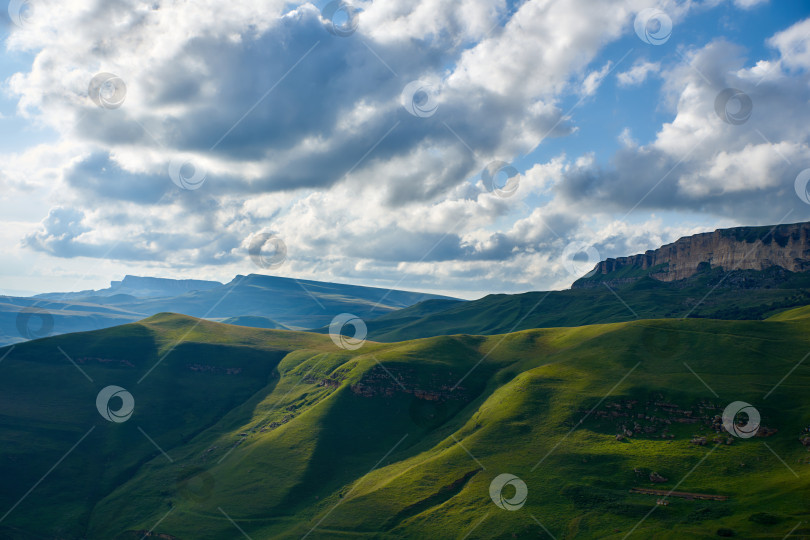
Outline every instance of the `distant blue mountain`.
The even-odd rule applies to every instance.
[[[269,329],[288,329],[288,328],[266,317],[254,316],[247,315],[249,316],[243,316],[231,317],[217,321],[216,322],[238,326]]]
[[[326,326],[337,314],[350,313],[365,319],[371,319],[431,299],[455,300],[448,297],[423,293],[254,274],[237,276],[227,284],[214,281],[169,279],[126,275],[122,281],[113,281],[107,289],[60,293],[48,293],[26,298],[6,297],[0,300],[0,346],[47,335],[98,329],[134,321],[162,312],[173,312],[240,325],[271,328],[310,329]]]
[[[199,290],[208,290],[223,286],[221,282],[211,281],[186,279],[182,280],[161,278],[126,275],[121,281],[112,281],[109,288],[98,290],[89,290],[77,292],[59,293],[48,293],[36,295],[35,297],[54,300],[83,299],[99,297],[111,297],[119,295],[126,295],[140,298],[163,297],[176,296],[187,292]]]

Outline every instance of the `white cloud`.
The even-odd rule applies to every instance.
[[[620,86],[632,86],[641,84],[651,75],[658,74],[660,71],[660,62],[637,61],[630,69],[617,75],[617,79]]]
[[[769,45],[778,49],[781,63],[789,68],[796,69],[810,69],[810,41],[807,36],[810,36],[810,19],[806,19],[776,34],[767,41]]]
[[[602,82],[609,72],[612,64],[609,60],[601,69],[590,72],[583,81],[581,90],[580,91],[583,96],[591,96],[595,94]]]
[[[629,128],[623,129],[618,138],[624,147],[634,147],[638,146],[638,142],[633,139],[631,132]]]
[[[768,2],[770,0],[734,0],[734,6],[744,9],[750,9],[757,6]]]

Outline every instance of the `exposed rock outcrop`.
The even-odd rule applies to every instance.
[[[611,274],[615,274],[615,282],[627,283],[648,276],[656,280],[668,282],[689,278],[704,269],[719,267],[727,271],[738,270],[763,270],[777,266],[793,272],[804,272],[810,270],[810,222],[758,227],[742,227],[723,229],[682,238],[672,243],[644,253],[627,257],[611,258],[601,261],[587,277],[577,280],[572,288],[586,288],[597,286]]]

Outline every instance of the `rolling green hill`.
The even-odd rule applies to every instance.
[[[715,538],[720,534],[753,539],[810,536],[810,455],[799,440],[810,423],[810,367],[800,362],[810,348],[810,321],[805,310],[780,321],[646,320],[568,328],[547,328],[493,336],[451,335],[390,344],[368,342],[355,352],[339,349],[327,335],[236,327],[166,313],[112,329],[53,337],[0,349],[0,535],[4,538],[133,539],[151,535],[187,540],[249,538],[495,538],[538,537],[575,538]],[[737,438],[718,432],[716,418],[727,404],[739,400],[752,404],[761,412],[764,437]],[[96,395],[107,385],[120,385],[132,394],[136,408],[123,424],[106,421],[96,408]],[[490,497],[490,484],[502,473],[516,475],[528,488],[525,506],[514,511],[500,509]],[[629,492],[635,488],[710,494],[725,500],[697,500]],[[509,500],[517,491],[511,485],[501,493]]]

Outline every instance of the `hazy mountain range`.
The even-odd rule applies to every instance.
[[[138,320],[162,312],[177,312],[197,317],[267,328],[309,329],[329,324],[336,315],[346,312],[365,318],[373,318],[428,299],[445,299],[449,298],[432,294],[252,274],[236,276],[231,282],[224,284],[212,281],[182,280],[129,276],[120,281],[113,281],[108,289],[61,293],[48,293],[26,298],[4,297],[0,300],[0,344],[17,343],[29,337],[98,329]]]

